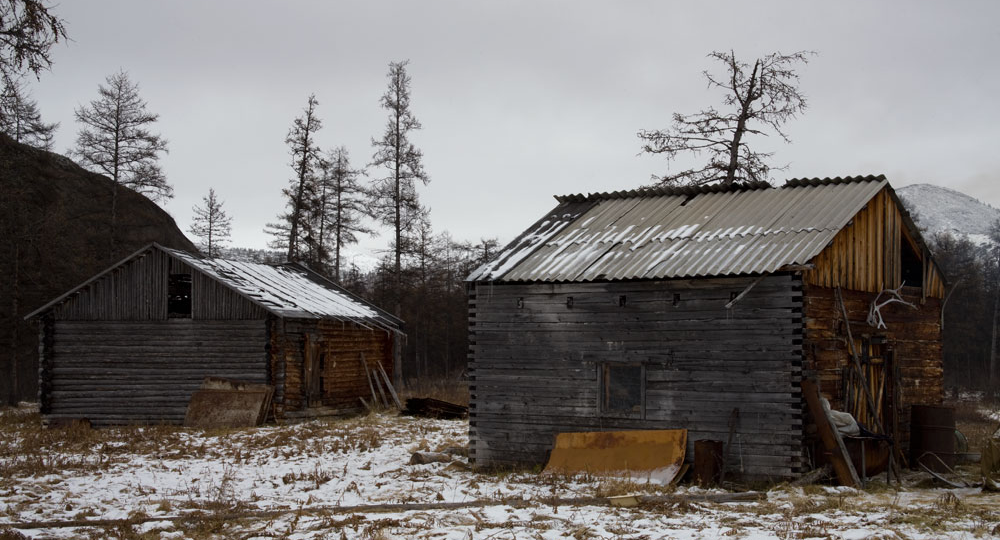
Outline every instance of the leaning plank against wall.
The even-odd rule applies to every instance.
[[[743,473],[752,477],[787,477],[798,473],[803,462],[800,379],[801,375],[801,285],[797,278],[784,274],[765,277],[730,310],[723,307],[756,277],[579,284],[478,284],[470,288],[470,455],[477,468],[544,463],[557,433],[571,431],[689,428],[689,458],[696,439],[727,440],[732,409],[741,409],[734,436],[740,447],[734,455]],[[645,368],[644,413],[638,417],[624,419],[599,412],[599,367],[605,363],[639,364]]]

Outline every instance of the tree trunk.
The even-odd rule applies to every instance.
[[[1000,283],[995,294],[991,333],[991,343],[988,382],[989,385],[988,390],[991,399],[995,399],[997,394],[997,337],[998,312],[1000,312]]]
[[[10,390],[8,396],[8,405],[16,406],[20,400],[19,361],[18,341],[20,324],[19,315],[19,265],[20,245],[14,241],[13,268],[11,279],[12,286],[11,293],[11,314],[12,318],[10,342],[9,346],[11,367],[10,380]]]

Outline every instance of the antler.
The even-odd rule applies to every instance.
[[[905,280],[897,289],[885,289],[881,291],[871,303],[867,319],[868,325],[881,329],[886,328],[884,321],[880,312],[881,308],[892,303],[901,303],[915,309],[918,307],[900,297],[900,291],[905,284]],[[879,304],[879,300],[885,292],[891,296],[887,299]]]

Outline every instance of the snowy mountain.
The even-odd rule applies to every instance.
[[[922,232],[925,238],[930,239],[938,232],[947,232],[958,237],[966,236],[975,243],[980,245],[988,242],[988,233],[991,225],[1000,218],[1000,210],[956,190],[929,184],[914,184],[897,189],[896,192]]]

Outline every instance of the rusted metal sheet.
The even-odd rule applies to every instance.
[[[682,469],[687,441],[687,429],[672,430],[645,430],[559,433],[544,472],[569,474],[586,473],[602,476],[625,477],[638,481],[647,481],[667,486]]]
[[[591,203],[591,207],[554,233],[527,235],[538,241],[512,243],[491,263],[471,274],[469,281],[533,281],[554,282],[689,277],[768,273],[788,265],[804,264],[816,256],[872,197],[889,184],[883,176],[812,182],[793,181],[781,189],[766,187],[738,190],[658,190],[571,197],[563,205]]]
[[[193,394],[189,402],[183,426],[206,429],[253,427],[261,424],[267,419],[274,392],[273,386],[208,377],[202,384],[201,388]]]

